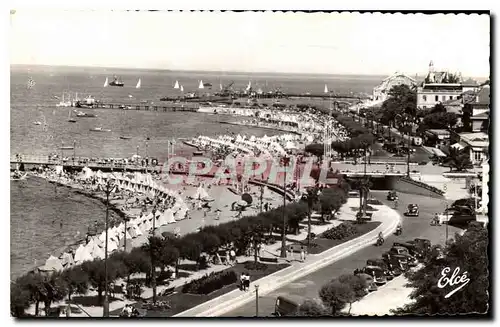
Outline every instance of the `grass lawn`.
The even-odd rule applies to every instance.
[[[238,282],[228,285],[218,290],[206,295],[190,294],[181,293],[182,285],[176,289],[174,294],[164,297],[158,297],[157,301],[166,301],[170,302],[171,309],[159,310],[148,310],[146,313],[146,317],[169,317],[192,308],[198,305],[239,288],[239,280]],[[243,272],[248,272],[252,282],[289,266],[289,264],[264,264],[267,268],[264,270],[250,270],[245,268],[245,263],[237,263],[236,265],[227,268],[235,271],[238,276]],[[113,315],[119,315],[122,309],[118,309],[110,313]],[[136,303],[137,308],[141,308],[140,303]]]
[[[361,224],[355,224],[357,229],[357,233],[349,237],[345,238],[341,240],[334,240],[323,238],[320,235],[311,242],[314,244],[317,246],[311,246],[308,252],[311,254],[317,254],[343,243],[358,237],[371,231],[380,225],[381,222],[371,221],[373,222],[369,222]],[[307,240],[302,243],[306,244]]]

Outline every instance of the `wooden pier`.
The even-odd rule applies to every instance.
[[[74,106],[77,108],[88,109],[113,109],[137,111],[141,110],[142,111],[171,112],[197,112],[200,106],[196,103],[167,103],[157,104],[145,103],[135,104],[111,103],[97,102],[92,105],[88,105],[82,104]]]

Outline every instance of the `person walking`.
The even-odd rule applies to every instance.
[[[300,255],[301,262],[304,262],[305,260],[305,252],[303,248],[301,248]]]
[[[231,263],[234,264],[235,264],[236,260],[236,255],[234,249],[231,249],[230,253]]]
[[[245,275],[245,281],[244,279],[245,287],[245,291],[248,291],[250,284],[250,276],[248,272],[246,272]]]
[[[245,273],[241,273],[240,278],[240,290],[245,291]]]

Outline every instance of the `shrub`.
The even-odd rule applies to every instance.
[[[191,281],[183,286],[182,291],[183,293],[198,294],[208,294],[214,291],[222,288],[227,285],[235,283],[238,279],[237,274],[232,270],[228,270],[230,271],[213,272],[210,274],[206,275],[199,279]]]
[[[335,227],[329,229],[322,234],[322,237],[327,239],[340,240],[354,235],[358,232],[356,228],[352,223],[348,222],[343,222],[343,223]]]

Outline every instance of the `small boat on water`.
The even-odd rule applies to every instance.
[[[114,76],[114,80],[110,82],[109,81],[109,86],[123,87],[124,85],[124,83],[116,76]]]
[[[94,127],[96,128],[91,128],[90,131],[97,132],[111,132],[111,130],[109,129],[104,129],[101,127]]]
[[[60,149],[58,150],[74,150],[74,147],[72,146],[62,146],[58,148]]]
[[[94,118],[98,116],[96,114],[81,112],[82,111],[78,111],[76,115],[78,116],[76,117],[79,117]]]
[[[120,136],[120,139],[124,140],[128,140],[132,138],[133,137],[127,136]]]
[[[141,88],[141,79],[139,79],[137,85],[136,83],[136,87],[137,89]]]
[[[35,125],[39,125],[43,124],[39,121],[36,121],[32,123]]]

